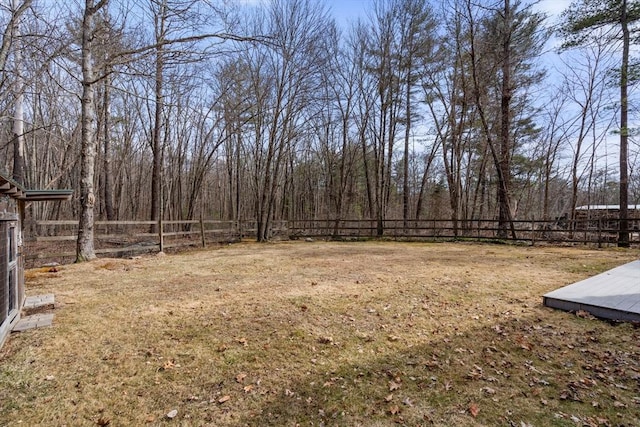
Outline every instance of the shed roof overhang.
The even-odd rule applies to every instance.
[[[66,200],[70,200],[73,194],[73,190],[27,190],[20,184],[0,173],[0,194],[3,194],[18,200],[29,201],[45,201]]]

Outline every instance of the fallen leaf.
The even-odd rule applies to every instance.
[[[97,425],[102,427],[110,425],[110,421],[111,420],[100,417],[96,422]]]
[[[474,418],[477,417],[480,411],[479,406],[475,403],[471,403],[469,407],[469,411],[470,413]]]
[[[400,388],[400,384],[399,384],[394,381],[389,381],[389,391],[399,390],[398,389]]]
[[[178,411],[175,409],[172,410],[166,414],[166,418],[171,419],[173,419],[178,415]]]
[[[329,336],[325,337],[322,337],[318,338],[318,342],[322,344],[333,344],[333,338]]]
[[[482,379],[484,377],[483,368],[477,365],[474,365],[474,369],[468,373],[466,377],[469,379],[476,380]]]
[[[399,413],[400,412],[400,408],[396,405],[389,407],[389,412],[391,415],[395,415]]]
[[[237,383],[243,383],[244,379],[248,376],[247,375],[246,373],[240,373],[236,375],[236,379],[235,377]]]
[[[390,394],[386,396],[385,399],[386,402],[389,402],[393,400],[393,394]]]
[[[244,385],[243,389],[245,393],[248,393],[252,391],[254,387],[254,386],[250,384],[245,386]]]
[[[495,389],[494,389],[490,387],[484,387],[480,390],[489,395],[494,395],[496,393]]]
[[[231,398],[231,396],[229,395],[224,395],[224,396],[218,399],[218,403],[222,404],[230,400]]]

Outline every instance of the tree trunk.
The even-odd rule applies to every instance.
[[[511,219],[510,204],[510,181],[511,171],[510,167],[511,147],[510,137],[511,131],[511,100],[512,96],[511,67],[511,33],[507,32],[503,35],[502,46],[502,59],[501,68],[502,72],[501,101],[500,156],[498,165],[495,166],[500,169],[499,177],[498,196],[498,207],[499,211],[498,222],[498,238],[507,238],[507,227]],[[512,17],[510,5],[510,0],[504,0],[504,15],[505,27],[510,27]]]
[[[95,80],[93,63],[92,42],[94,35],[94,17],[98,10],[106,4],[106,0],[101,0],[96,6],[93,0],[85,0],[85,7],[82,26],[82,86],[81,111],[81,165],[80,188],[80,213],[76,254],[76,262],[82,262],[96,258],[94,246],[94,208],[96,200],[94,190],[95,161],[97,149],[97,144],[95,130],[96,116],[94,98],[94,91]]]
[[[163,91],[164,55],[164,45],[166,14],[166,1],[161,1],[160,8],[156,17],[156,44],[157,42],[155,61],[155,110],[151,145],[153,157],[152,163],[151,192],[151,204],[150,221],[157,222],[161,214],[162,169],[164,145],[161,135],[163,126],[162,121],[162,117],[164,105]],[[155,226],[152,226],[152,230],[155,230]]]
[[[403,172],[403,226],[406,230],[408,226],[409,212],[409,161],[409,156],[411,124],[411,92],[412,60],[412,52],[409,52],[409,57],[407,58],[408,64],[405,98],[406,108],[406,123],[404,139]]]
[[[627,5],[627,0],[622,0],[621,21],[623,37],[623,46],[620,87],[620,103],[621,107],[620,120],[620,159],[619,163],[620,173],[619,193],[620,216],[620,227],[618,241],[618,247],[630,247],[628,216],[628,110],[628,73],[630,41],[630,35],[628,26]]]
[[[474,25],[471,25],[469,31],[472,39],[470,53],[471,69],[474,88],[474,95],[481,124],[496,170],[498,182],[499,223],[498,228],[498,237],[502,238],[507,236],[507,225],[511,225],[512,238],[517,239],[509,205],[509,177],[511,172],[507,167],[510,163],[504,159],[505,149],[509,147],[509,111],[505,116],[504,109],[509,109],[511,93],[509,74],[511,70],[506,64],[511,64],[508,55],[502,58],[501,68],[507,68],[507,78],[503,73],[501,100],[501,121],[500,146],[496,148],[487,118],[481,95],[482,85],[479,80],[479,73],[477,67],[479,63],[479,59],[476,54],[474,38],[476,37]],[[511,21],[509,0],[505,0],[505,20]],[[510,40],[508,36],[503,43],[503,55],[509,48]],[[467,1],[467,7],[471,17],[471,2]],[[510,156],[509,151],[505,155]]]
[[[22,55],[22,44],[20,39],[19,16],[16,16],[20,10],[19,0],[12,0],[12,8],[15,18],[8,24],[12,27],[7,29],[11,35],[10,37],[15,47],[14,52],[16,82],[15,80],[16,96],[14,104],[13,131],[13,146],[14,150],[13,157],[13,180],[22,185],[26,184],[25,167],[25,161],[24,118],[24,85]],[[27,4],[31,2],[24,2]]]
[[[108,221],[112,221],[116,219],[115,211],[113,203],[113,177],[111,148],[110,127],[110,99],[111,95],[110,88],[111,83],[110,74],[110,70],[107,69],[104,83],[103,104],[103,130],[103,143],[104,157],[103,161],[104,175],[104,199],[106,215]]]
[[[20,17],[32,4],[33,0],[25,0],[20,6],[18,0],[12,0],[12,12],[10,20],[7,24],[4,34],[2,34],[2,40],[0,44],[0,70],[6,70],[6,64],[14,39],[14,30],[17,28]]]

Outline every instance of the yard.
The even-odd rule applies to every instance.
[[[550,310],[541,305],[543,293],[638,258],[639,251],[477,244],[366,242],[354,243],[286,242],[269,244],[244,243],[215,249],[133,259],[102,259],[88,263],[27,271],[27,295],[56,293],[55,326],[12,335],[0,352],[0,425],[80,425],[281,426],[491,425],[538,426],[632,426],[640,420],[640,330],[629,324],[614,325],[585,316]]]

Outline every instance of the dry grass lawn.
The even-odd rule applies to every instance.
[[[637,258],[639,251],[470,244],[284,242],[271,244],[240,244],[212,250],[126,260],[110,259],[60,267],[58,273],[41,269],[28,271],[27,294],[56,293],[55,327],[14,334],[0,351],[0,425],[87,426],[97,425],[254,426],[384,426],[388,425],[487,426],[631,426],[640,424],[640,330],[629,324],[616,325],[542,307],[541,294]]]

